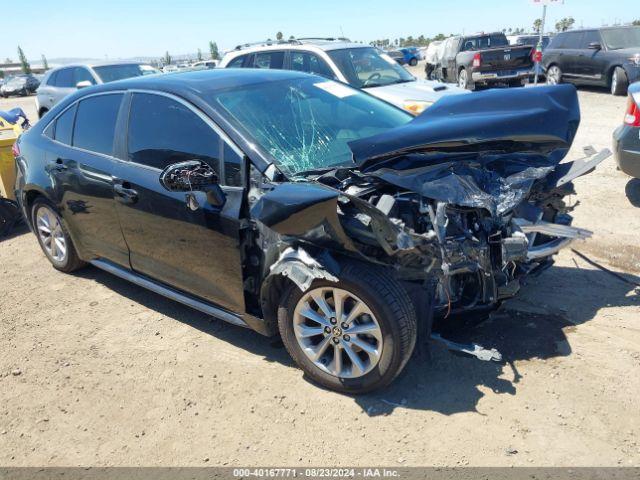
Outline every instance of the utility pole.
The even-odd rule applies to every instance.
[[[535,59],[535,77],[534,84],[537,86],[539,82],[539,77],[540,63],[542,59],[542,54],[543,38],[545,26],[547,10],[547,6],[548,5],[544,4],[541,24],[539,35],[539,40],[538,44],[536,48]]]

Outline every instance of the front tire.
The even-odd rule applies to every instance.
[[[412,67],[416,66],[418,64],[418,60],[416,58],[412,58],[409,63]]]
[[[37,198],[34,202],[32,208],[32,225],[40,246],[54,268],[65,273],[70,273],[87,265],[79,257],[67,230],[64,225],[60,216],[54,206],[49,202],[42,198]]]
[[[622,67],[616,67],[612,73],[611,84],[611,91],[612,95],[617,96],[622,96],[626,95],[629,83],[626,73]]]
[[[335,391],[354,394],[361,394],[382,388],[392,382],[404,368],[414,349],[417,336],[417,323],[415,309],[406,291],[388,272],[375,266],[347,263],[341,272],[339,282],[315,280],[307,291],[303,292],[296,286],[291,286],[283,297],[278,310],[279,329],[284,344],[292,358],[311,380]]]

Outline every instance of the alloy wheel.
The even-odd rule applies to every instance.
[[[547,83],[551,85],[556,85],[560,83],[560,71],[558,67],[557,66],[553,66],[548,70],[547,75]]]
[[[42,206],[37,210],[36,217],[36,225],[37,233],[48,256],[57,262],[65,262],[67,255],[67,244],[60,220],[57,214],[47,206]]]
[[[466,70],[461,70],[459,77],[458,84],[459,82],[459,87],[465,89],[467,88],[468,80],[468,75]]]
[[[344,289],[325,287],[319,287],[306,292],[296,305],[293,317],[294,334],[299,345],[307,357],[320,369],[338,378],[357,378],[365,375],[377,365],[381,357],[383,346],[383,338],[380,326],[371,309],[358,297]]]
[[[612,73],[611,90],[612,94],[616,95],[618,80],[618,75],[617,71],[614,70],[613,75]]]

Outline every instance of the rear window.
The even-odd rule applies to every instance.
[[[54,129],[54,139],[59,142],[67,145],[71,145],[72,139],[73,127],[76,109],[76,104],[65,111],[56,121]]]
[[[232,60],[227,66],[227,68],[238,68],[242,67],[245,60],[248,56],[249,55],[242,55]]]
[[[461,51],[478,50],[494,48],[498,47],[509,46],[509,43],[505,35],[499,34],[501,35],[495,34],[497,35],[489,35],[478,37],[464,39],[463,45]]]
[[[145,70],[143,70],[142,65],[136,64],[125,64],[121,65],[96,66],[92,68],[104,83],[145,75]]]
[[[284,51],[277,51],[275,52],[266,52],[256,53],[253,68],[270,69],[282,69],[284,61]]]
[[[116,122],[120,105],[123,95],[121,94],[106,94],[85,99],[80,101],[78,105],[73,138],[73,146],[86,150],[107,155],[113,155],[113,146]]]

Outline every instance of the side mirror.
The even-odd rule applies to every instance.
[[[600,50],[602,49],[602,45],[600,43],[596,42],[593,42],[589,44],[588,48],[592,50]]]
[[[90,81],[86,80],[85,80],[77,83],[76,86],[77,89],[80,89],[92,86],[92,84]]]
[[[174,192],[189,192],[199,191],[206,192],[208,202],[215,207],[220,207],[224,205],[226,197],[218,182],[218,177],[215,171],[207,164],[199,160],[192,160],[174,164],[166,167],[160,176],[160,183],[168,190]]]

